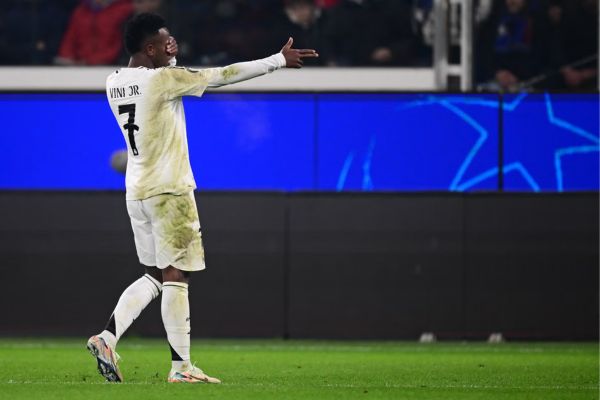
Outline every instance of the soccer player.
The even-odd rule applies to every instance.
[[[258,77],[284,67],[301,68],[305,57],[319,57],[314,50],[292,48],[293,38],[289,39],[280,52],[264,59],[234,64],[226,67],[195,70],[171,66],[177,53],[177,43],[167,30],[165,20],[158,15],[145,13],[135,17],[126,25],[125,46],[131,57],[128,67],[119,69],[107,78],[106,91],[110,106],[125,138],[129,154],[126,175],[126,201],[140,263],[145,266],[145,274],[129,286],[122,294],[104,330],[88,340],[87,347],[97,361],[99,371],[108,381],[119,382],[124,380],[118,366],[118,356],[115,350],[118,340],[147,305],[162,292],[161,313],[171,351],[172,366],[168,376],[168,382],[207,383],[221,383],[218,379],[209,376],[190,362],[190,317],[188,290],[190,273],[205,269],[204,253],[200,229],[200,224],[193,193],[196,187],[189,160],[182,95],[201,96],[207,87],[218,87]]]

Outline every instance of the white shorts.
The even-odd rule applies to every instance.
[[[205,261],[199,219],[193,192],[181,195],[163,194],[142,200],[127,200],[127,208],[131,221],[138,256],[141,264],[148,266],[155,266],[161,269],[171,266],[184,271],[196,271],[205,269]]]

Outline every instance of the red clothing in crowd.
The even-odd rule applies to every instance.
[[[86,2],[82,2],[73,12],[66,32],[63,38],[59,51],[58,56],[75,62],[89,65],[112,64],[116,62],[122,50],[122,31],[124,23],[133,12],[132,0],[116,0],[109,5],[99,10],[93,10]]]
[[[340,1],[341,0],[316,0],[316,4],[321,7],[324,8],[330,8],[337,5]]]

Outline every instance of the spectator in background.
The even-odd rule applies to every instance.
[[[598,79],[597,58],[577,67],[571,67],[567,65],[598,54],[598,0],[569,0],[560,2],[550,9],[550,18],[559,26],[560,34],[555,37],[555,42],[551,45],[559,51],[556,61],[556,65],[560,70],[562,80],[561,86],[570,90],[596,89],[598,85]]]
[[[597,35],[598,27],[598,10],[596,1],[578,0],[549,0],[543,10],[543,17],[539,24],[544,24],[544,37],[540,49],[542,70],[543,74],[534,87],[541,89],[552,89],[576,91],[578,90],[593,89],[597,88],[597,53],[598,39]],[[586,58],[588,62],[578,63]]]
[[[411,5],[409,0],[343,0],[338,6],[331,9],[331,13],[326,27],[325,38],[327,45],[325,49],[321,50],[324,54],[328,65],[339,66],[404,66],[415,65],[417,61],[417,52],[415,46],[418,39],[411,29]]]
[[[328,9],[338,5],[340,2],[340,0],[315,0],[315,3],[319,8],[324,9]]]
[[[115,64],[122,52],[122,27],[124,23],[133,13],[133,5],[131,0],[82,0],[80,4],[72,14],[67,30],[64,36],[55,62],[64,65],[92,65]]]
[[[412,20],[413,30],[419,38],[421,66],[431,66],[433,62],[433,52],[435,29],[435,20],[433,10],[433,6],[434,0],[412,0]],[[457,12],[450,12],[449,29],[450,37],[448,41],[451,47],[450,58],[450,63],[458,63],[460,51],[459,47],[460,43],[460,14]],[[482,23],[488,19],[493,8],[494,0],[473,0],[475,27],[479,27]]]
[[[530,6],[527,0],[504,0],[481,29],[480,38],[481,47],[477,59],[481,60],[480,71],[480,80],[493,81],[502,89],[514,89],[519,83],[532,77],[541,72],[541,44],[545,37],[544,26],[541,18]]]
[[[134,10],[134,14],[149,13],[157,13],[165,10],[162,10],[162,0],[133,0]]]
[[[320,53],[320,58],[316,58],[312,60],[306,60],[306,65],[322,65],[323,58],[326,57],[322,37],[325,20],[321,9],[315,5],[314,0],[285,0],[283,11],[274,24],[270,38],[272,48],[277,48],[282,39],[290,37],[294,37],[294,46],[298,48],[308,48],[317,49]]]
[[[0,3],[0,64],[7,65],[28,65],[51,64],[58,50],[61,39],[68,22],[69,15],[76,5],[77,0],[49,0],[29,1],[15,0],[9,1],[5,0]]]
[[[272,23],[273,19],[280,7],[280,0],[205,0],[201,1],[193,0],[181,0],[181,4],[175,6],[180,10],[189,9],[198,11],[185,14],[178,11],[173,17],[178,20],[178,25],[187,27],[185,32],[179,30],[182,40],[178,45],[188,54],[185,59],[191,64],[200,65],[218,65],[229,64],[249,59],[257,59],[267,52],[273,52],[269,48],[271,33],[268,29]]]

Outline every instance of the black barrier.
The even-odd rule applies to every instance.
[[[524,194],[442,194],[212,193],[196,193],[206,251],[207,270],[192,277],[191,292],[193,337],[249,337],[415,339],[423,332],[432,332],[442,339],[483,339],[493,332],[502,332],[508,339],[587,340],[598,339],[598,193],[528,195]],[[102,328],[123,289],[142,272],[137,260],[122,192],[0,192],[0,246],[2,277],[0,335],[90,335]],[[134,324],[129,333],[164,336],[157,300]]]
[[[394,338],[417,338],[422,331],[460,331],[463,256],[462,251],[462,196],[444,196],[442,201],[431,195],[317,195],[295,195],[290,197],[290,243],[290,333],[291,337]]]

